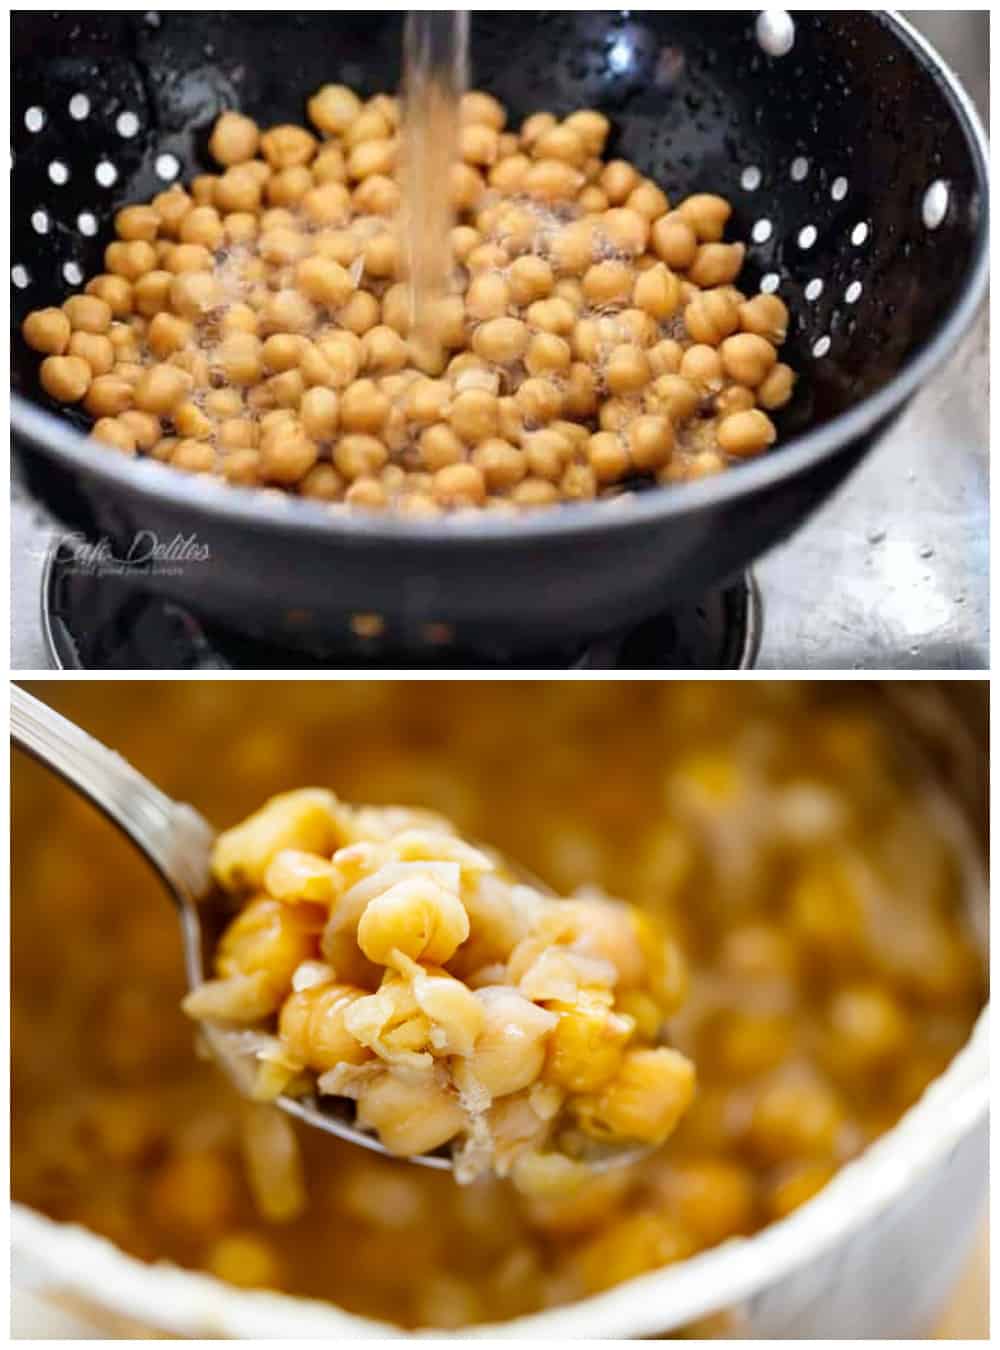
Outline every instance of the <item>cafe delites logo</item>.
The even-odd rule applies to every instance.
[[[194,533],[187,535],[178,533],[167,539],[161,539],[153,530],[139,530],[129,542],[112,539],[106,535],[92,538],[79,531],[56,532],[47,536],[44,547],[32,551],[34,556],[79,573],[94,575],[126,575],[131,573],[147,575],[180,575],[190,566],[206,563],[212,554],[208,544],[200,541]]]

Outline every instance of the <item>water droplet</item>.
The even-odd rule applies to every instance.
[[[873,528],[868,533],[867,537],[869,544],[876,545],[884,541],[886,537],[886,533],[885,529],[879,528]]]
[[[928,545],[920,548],[919,555],[920,559],[925,560],[932,558],[935,551],[933,546]]]

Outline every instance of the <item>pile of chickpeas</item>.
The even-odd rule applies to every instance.
[[[239,485],[278,488],[334,505],[424,517],[471,507],[503,512],[617,494],[640,477],[666,484],[708,476],[767,449],[777,436],[769,414],[790,400],[796,375],[777,356],[788,325],[788,309],[776,294],[746,295],[736,287],[746,248],[723,238],[732,207],[720,196],[698,193],[672,207],[663,191],[627,161],[601,159],[610,125],[600,112],[536,113],[511,132],[503,105],[486,92],[468,92],[461,101],[460,162],[453,164],[453,291],[434,305],[431,324],[414,333],[396,171],[400,145],[400,103],[385,94],[363,101],[345,86],[326,85],[307,104],[315,132],[290,124],[263,131],[247,116],[225,111],[214,126],[209,149],[222,169],[118,211],[104,271],[59,307],[35,311],[23,322],[24,339],[42,354],[41,383],[51,398],[81,406],[94,420],[91,436],[127,455],[144,455]]]

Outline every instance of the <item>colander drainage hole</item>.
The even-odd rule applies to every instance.
[[[858,281],[853,281],[847,288],[844,294],[844,298],[847,303],[854,304],[860,297],[863,291],[862,283]]]
[[[81,212],[77,219],[77,224],[81,234],[88,236],[92,236],[96,235],[98,228],[98,223],[96,218],[91,212]]]
[[[107,187],[113,186],[118,177],[118,171],[110,161],[102,160],[97,165],[95,169],[95,179],[100,186]]]
[[[50,224],[50,219],[46,211],[39,209],[32,213],[31,220],[31,224],[36,233],[44,235],[49,232]]]
[[[170,153],[163,153],[156,158],[155,165],[155,172],[162,181],[171,181],[177,178],[180,171],[180,163],[176,156]]]
[[[801,229],[798,235],[797,240],[799,248],[803,250],[808,250],[814,245],[818,237],[818,232],[814,225],[807,225]]]
[[[15,264],[11,270],[11,276],[12,284],[18,289],[24,289],[30,284],[31,278],[30,274],[27,268],[20,264]]]
[[[69,167],[62,160],[53,160],[48,166],[48,175],[51,182],[58,186],[65,185],[69,180],[70,174]]]
[[[41,131],[45,125],[47,119],[44,111],[41,107],[33,106],[27,109],[24,116],[24,123],[27,130],[32,133],[37,133]]]
[[[790,169],[790,175],[793,181],[798,182],[802,181],[807,177],[809,170],[809,161],[806,157],[799,156],[793,160]]]
[[[63,265],[62,270],[62,274],[65,281],[71,285],[79,285],[83,280],[83,272],[80,266],[76,262],[70,261]]]
[[[765,243],[770,239],[773,232],[773,227],[770,220],[764,218],[759,220],[753,225],[751,233],[753,241],[757,243]]]
[[[771,272],[763,276],[760,283],[760,289],[761,293],[768,294],[776,292],[780,285],[780,277],[777,273]]]
[[[868,240],[869,230],[868,225],[864,222],[857,223],[852,231],[851,238],[851,243],[857,247],[861,246]]]
[[[813,345],[812,350],[813,357],[822,358],[828,353],[831,347],[831,340],[828,335],[821,336]]]
[[[847,194],[849,185],[848,181],[845,177],[841,176],[835,179],[831,186],[831,197],[834,201],[839,202],[843,200]]]
[[[819,299],[823,292],[825,286],[821,278],[814,278],[807,283],[804,293],[807,301],[813,302]]]
[[[116,130],[123,139],[130,139],[136,135],[140,125],[138,116],[134,112],[126,110],[119,115],[116,121]]]
[[[70,115],[74,120],[79,121],[85,120],[89,115],[91,108],[90,100],[84,93],[76,93],[71,98],[68,106]]]
[[[930,184],[924,195],[922,205],[922,216],[925,227],[929,230],[936,230],[944,222],[949,208],[950,194],[948,182],[939,179]]]
[[[743,171],[741,177],[741,185],[744,190],[750,192],[757,190],[761,184],[762,180],[762,174],[760,169],[755,166],[748,166]]]

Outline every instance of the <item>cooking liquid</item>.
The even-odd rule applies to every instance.
[[[410,292],[412,336],[431,351],[440,346],[434,329],[435,304],[449,292],[452,267],[450,232],[455,221],[451,197],[451,169],[458,157],[461,98],[466,89],[468,73],[468,11],[414,11],[408,13],[404,36],[402,149],[400,175],[403,246]]]

